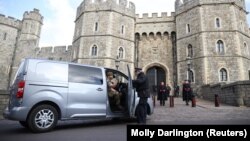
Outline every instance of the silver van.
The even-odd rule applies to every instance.
[[[135,91],[132,85],[131,77],[128,66],[128,76],[116,70],[106,68],[87,65],[66,62],[38,59],[26,59],[21,62],[10,89],[10,97],[9,104],[2,115],[7,119],[19,121],[21,125],[27,128],[34,132],[45,132],[49,131],[55,127],[58,120],[92,119],[95,118],[101,119],[112,118],[120,118],[124,117],[131,118],[135,118],[135,113],[139,100]],[[107,71],[113,72],[114,76],[118,81],[118,85],[117,90],[122,94],[121,99],[121,103],[124,108],[123,110],[116,109],[112,103],[112,99],[108,97],[107,80],[106,75]],[[153,108],[152,99],[149,97],[148,102],[147,114],[150,115],[153,113]]]

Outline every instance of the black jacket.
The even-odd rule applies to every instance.
[[[134,88],[135,86],[137,93],[138,91],[138,96],[141,97],[149,97],[150,93],[149,95],[149,85],[148,80],[146,76],[143,72],[142,72],[138,74],[137,79],[132,81],[133,83]]]

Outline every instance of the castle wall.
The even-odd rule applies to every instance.
[[[236,5],[244,6],[244,3],[240,3],[233,1],[226,1],[222,0],[216,1],[210,0],[206,1],[202,0],[198,1],[186,1],[184,0],[183,4],[176,8],[177,37],[178,57],[178,69],[179,79],[187,79],[187,60],[186,62],[188,44],[192,45],[194,54],[191,60],[192,64],[191,69],[195,74],[195,85],[200,84],[208,84],[215,83],[220,81],[219,76],[219,70],[224,67],[228,73],[228,82],[232,82],[236,81],[245,80],[248,78],[245,74],[249,71],[243,66],[249,62],[247,61],[243,61],[244,55],[244,41],[248,44],[249,40],[248,29],[245,27],[248,27],[246,19],[246,12]],[[219,54],[216,47],[219,40],[223,41],[225,50],[225,54],[223,55]],[[220,18],[221,27],[216,27],[216,18]],[[191,25],[190,26],[190,33],[187,32],[187,24]]]
[[[126,64],[130,64],[130,66],[133,66],[134,56],[134,41],[135,9],[133,3],[129,3],[125,0],[120,0],[118,4],[115,0],[108,0],[104,1],[100,0],[94,0],[93,2],[89,0],[85,0],[78,8],[77,13],[75,29],[75,33],[73,43],[73,61],[80,63],[115,68],[115,60],[119,52],[119,48],[122,47],[124,50],[124,57],[120,59],[120,65],[119,70],[127,73]],[[92,48],[95,44],[97,47],[97,55],[92,57],[91,52]]]
[[[6,90],[8,86],[10,69],[14,50],[16,46],[17,41],[16,39],[18,35],[18,31],[20,27],[21,21],[13,18],[11,17],[5,17],[4,15],[0,15],[0,57],[0,90],[4,89],[5,90]]]
[[[70,62],[71,60],[72,46],[56,46],[54,47],[40,47],[35,49],[35,58],[41,58],[53,60],[65,61],[69,61]]]
[[[173,81],[173,54],[171,37],[171,33],[176,31],[175,30],[175,23],[174,13],[172,13],[172,16],[168,16],[165,12],[160,15],[163,15],[159,17],[157,13],[153,13],[151,18],[148,14],[143,14],[143,17],[141,18],[137,14],[135,31],[137,36],[139,36],[138,51],[138,58],[139,60],[138,65],[139,67],[143,67],[146,71],[152,67],[159,67],[166,71],[166,82],[168,83],[172,83]]]

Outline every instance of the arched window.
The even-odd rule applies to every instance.
[[[91,52],[91,56],[97,56],[97,46],[95,44],[92,48]]]
[[[225,54],[224,44],[223,41],[219,40],[217,43],[217,51],[218,53],[223,55],[224,54]]]
[[[98,31],[98,21],[97,23],[96,21],[94,30],[97,31]]]
[[[216,27],[219,28],[221,27],[221,23],[219,18],[216,18]]]
[[[223,82],[228,81],[228,77],[227,70],[223,68],[220,70],[220,81]]]
[[[119,49],[119,52],[118,57],[122,59],[124,56],[124,50],[121,46]]]
[[[187,57],[188,57],[192,58],[193,56],[193,49],[191,44],[189,44],[187,48]]]

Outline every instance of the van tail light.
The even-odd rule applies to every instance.
[[[23,80],[22,80],[18,82],[18,89],[16,95],[17,98],[23,98],[24,90],[25,85],[25,81]]]

